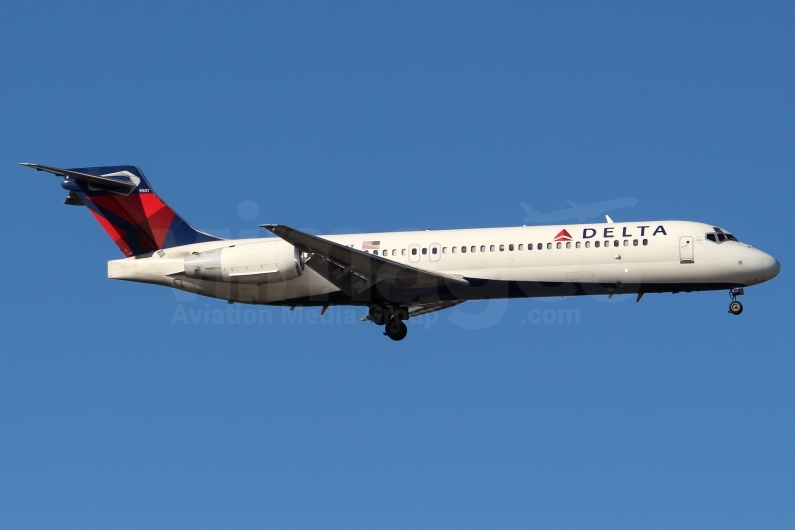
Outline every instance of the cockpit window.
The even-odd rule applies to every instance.
[[[710,241],[720,243],[727,241],[733,241],[738,242],[737,238],[731,234],[717,227],[713,227],[714,232],[705,234],[705,238]]]

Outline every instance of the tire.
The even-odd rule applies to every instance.
[[[404,339],[407,335],[408,330],[406,325],[400,320],[392,317],[385,327],[385,334],[391,339],[395,341],[399,341]]]
[[[730,303],[729,312],[735,315],[738,315],[742,313],[743,309],[743,308],[742,304],[738,301],[734,301]]]
[[[385,325],[385,311],[381,306],[377,305],[371,305],[369,309],[369,317],[371,321],[377,325]]]

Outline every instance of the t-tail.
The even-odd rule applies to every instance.
[[[128,257],[151,253],[161,249],[202,242],[216,241],[221,239],[199,231],[192,227],[155,193],[139,168],[132,166],[115,166],[62,169],[23,162],[22,165],[63,177],[62,187],[69,191],[65,204],[86,206],[121,250]]]

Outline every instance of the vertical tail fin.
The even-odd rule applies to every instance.
[[[23,165],[63,177],[62,187],[70,192],[65,204],[86,205],[108,234],[127,257],[149,253],[162,249],[194,243],[221,240],[216,237],[196,230],[183,219],[154,192],[140,169],[133,166],[115,166],[63,169],[25,163]]]

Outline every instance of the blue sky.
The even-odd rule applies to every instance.
[[[794,254],[788,231],[793,224],[795,9],[791,3],[465,3],[461,2],[261,3],[6,3],[0,7],[0,155],[6,187],[2,218],[4,271],[0,366],[0,526],[10,528],[705,528],[792,527],[795,522],[793,306],[786,297]],[[614,220],[690,219],[719,225],[782,261],[782,274],[772,282],[747,290],[741,317],[728,315],[726,292],[647,296],[638,304],[628,297],[474,303],[411,324],[408,340],[393,344],[375,326],[357,322],[363,311],[331,310],[323,323],[315,311],[236,313],[219,325],[202,320],[227,304],[106,278],[106,262],[122,255],[85,209],[64,206],[58,179],[14,165],[24,161],[67,167],[131,164],[141,167],[158,193],[195,226],[227,236],[251,236],[259,223],[284,223],[318,233],[521,225],[524,202],[541,212],[624,197],[638,198],[636,207],[610,212]]]

